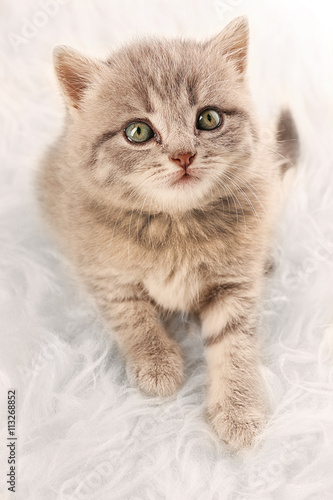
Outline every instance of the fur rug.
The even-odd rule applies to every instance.
[[[1,337],[0,368],[1,399],[0,474],[1,497],[23,500],[155,500],[161,499],[216,500],[321,500],[333,498],[333,291],[333,86],[331,6],[328,1],[246,0],[144,0],[138,1],[20,0],[0,3],[2,79],[0,193],[0,333]],[[67,44],[94,56],[105,57],[112,48],[139,34],[153,33],[176,36],[208,37],[218,32],[230,19],[241,14],[249,15],[251,30],[250,78],[259,111],[269,130],[279,109],[285,104],[291,107],[299,129],[302,151],[297,175],[281,218],[276,245],[277,268],[268,283],[263,308],[262,335],[262,368],[271,400],[272,416],[259,447],[250,452],[232,455],[215,438],[204,419],[205,369],[200,330],[189,322],[172,324],[186,357],[187,382],[175,397],[160,401],[143,396],[127,381],[124,363],[110,332],[105,331],[89,300],[76,284],[71,271],[41,224],[33,192],[34,171],[44,151],[61,129],[64,107],[53,75],[51,53],[55,44]],[[7,492],[7,390],[15,388],[17,396],[17,494]]]

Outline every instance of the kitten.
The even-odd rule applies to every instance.
[[[257,339],[258,312],[274,222],[278,210],[282,174],[297,155],[297,134],[289,112],[282,112],[277,130],[279,156],[265,144],[253,108],[245,75],[248,44],[248,27],[246,17],[234,20],[217,36],[208,42],[151,40],[134,43],[116,52],[105,62],[89,59],[66,47],[56,48],[54,55],[56,72],[68,109],[64,133],[47,154],[38,177],[39,198],[48,223],[53,227],[64,250],[93,296],[104,319],[113,331],[126,358],[129,373],[141,390],[150,395],[169,396],[181,386],[184,380],[182,353],[177,343],[166,334],[162,319],[164,314],[178,311],[197,314],[201,320],[208,367],[207,414],[219,437],[235,449],[250,446],[265,422],[268,412],[264,389],[259,370]]]

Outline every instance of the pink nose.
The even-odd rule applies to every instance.
[[[186,169],[193,161],[196,155],[196,153],[191,152],[189,153],[176,153],[173,155],[169,157],[169,159],[186,170]]]

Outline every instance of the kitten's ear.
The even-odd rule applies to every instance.
[[[53,55],[55,71],[66,101],[70,110],[73,108],[80,109],[80,102],[86,90],[94,81],[98,73],[102,70],[103,64],[86,57],[71,48],[64,46],[56,46],[53,52]]]
[[[244,73],[246,68],[249,39],[249,28],[247,19],[244,15],[236,18],[227,25],[225,29],[210,42],[209,51],[215,52],[227,59],[232,61],[240,74]]]

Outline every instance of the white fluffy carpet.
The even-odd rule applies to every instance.
[[[66,499],[113,500],[121,499],[232,500],[318,500],[333,499],[333,361],[329,354],[333,347],[333,191],[333,53],[332,6],[329,1],[199,0],[108,0],[15,0],[0,3],[1,49],[0,277],[0,374],[1,392],[0,475],[1,499],[40,500]],[[52,70],[51,51],[56,44],[67,44],[93,55],[104,57],[115,46],[142,33],[205,37],[216,34],[232,17],[247,13],[251,24],[250,80],[261,117],[269,124],[282,104],[289,104],[295,116],[301,137],[302,154],[297,177],[282,217],[276,244],[277,271],[268,283],[264,306],[262,330],[263,371],[271,397],[272,417],[260,447],[252,452],[235,456],[217,442],[204,420],[205,366],[199,330],[191,324],[181,326],[177,334],[186,358],[187,382],[176,397],[164,400],[146,398],[128,383],[123,362],[111,334],[104,330],[86,296],[78,288],[66,263],[42,228],[34,200],[33,185],[34,171],[43,152],[60,130],[64,109]],[[7,390],[14,387],[17,393],[17,494],[7,492]]]

